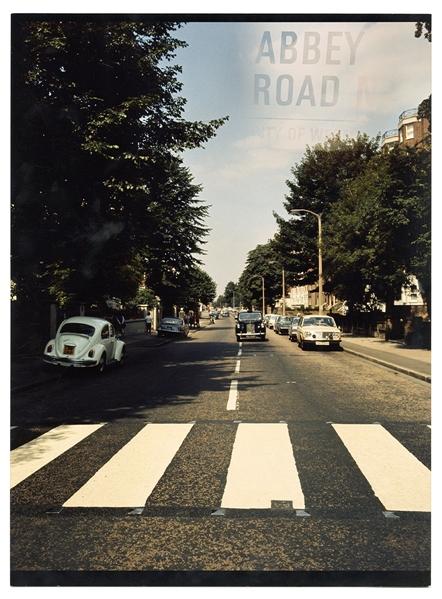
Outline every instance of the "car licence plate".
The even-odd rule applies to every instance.
[[[329,341],[316,341],[316,345],[329,345]]]
[[[72,346],[64,346],[63,353],[65,355],[74,355],[74,350],[76,349]]]

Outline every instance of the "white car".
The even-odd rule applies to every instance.
[[[304,351],[310,347],[325,346],[331,348],[340,348],[341,338],[341,332],[333,318],[329,316],[302,316],[299,321],[297,326],[296,333],[298,344]]]
[[[266,325],[269,329],[273,329],[277,319],[278,319],[278,315],[276,314],[271,314],[266,316],[269,316],[267,317],[266,318]]]
[[[80,368],[96,368],[98,372],[102,372],[108,364],[115,363],[122,364],[125,356],[126,346],[124,342],[116,336],[114,327],[110,322],[101,318],[76,316],[64,320],[58,328],[55,338],[50,340],[47,344],[44,351],[43,360],[47,363],[58,366]]]

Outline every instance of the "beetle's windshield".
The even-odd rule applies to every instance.
[[[60,331],[60,334],[71,333],[76,334],[80,334],[85,335],[89,337],[92,337],[96,329],[92,326],[87,324],[76,322],[71,322],[64,324]]]

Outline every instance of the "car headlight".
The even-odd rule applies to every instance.
[[[53,345],[51,344],[49,344],[46,349],[46,353],[51,353],[53,349]]]
[[[88,357],[91,358],[93,358],[95,353],[95,350],[94,349],[90,349],[88,353]]]
[[[312,337],[313,333],[308,331],[306,332],[303,333],[303,334],[305,338],[307,338]]]

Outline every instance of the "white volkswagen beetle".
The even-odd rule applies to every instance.
[[[76,316],[64,320],[58,328],[55,338],[48,342],[44,351],[43,360],[47,363],[65,367],[88,368],[96,368],[98,372],[102,372],[109,363],[115,362],[121,365],[125,356],[126,347],[124,342],[116,336],[114,327],[110,322],[101,318]]]

